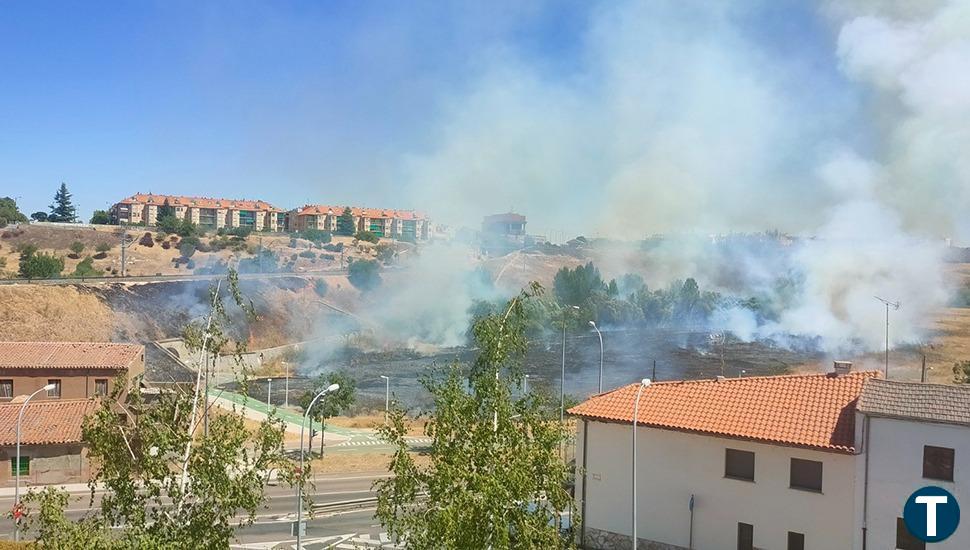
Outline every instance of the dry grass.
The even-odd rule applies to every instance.
[[[323,459],[318,458],[311,461],[311,471],[316,475],[331,474],[387,472],[393,455],[388,452],[338,452],[326,453]],[[427,454],[415,453],[410,453],[419,466],[427,466],[430,462],[430,458]]]
[[[64,341],[109,341],[113,332],[114,313],[95,295],[84,292],[73,286],[18,285],[0,286],[0,302],[3,306],[0,310],[0,340],[19,341],[41,340]]]
[[[345,416],[335,417],[328,420],[328,425],[340,427],[362,429],[375,429],[381,425],[384,421],[383,412],[378,413],[365,414],[349,417]],[[412,419],[407,435],[423,435],[425,425],[428,419],[422,418],[417,419]]]

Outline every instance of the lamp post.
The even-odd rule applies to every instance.
[[[646,378],[641,380],[641,384],[638,386],[632,420],[632,490],[633,494],[632,503],[632,548],[636,550],[638,538],[637,535],[637,490],[636,483],[637,461],[637,447],[636,443],[638,411],[642,390],[651,384],[651,380]]]
[[[284,408],[288,408],[288,398],[289,368],[287,362],[283,362],[285,370],[285,380],[284,403]]]
[[[385,404],[384,421],[386,425],[387,420],[389,409],[389,377],[384,375],[380,375],[380,378],[385,381]]]
[[[27,405],[30,400],[39,393],[43,391],[50,391],[56,388],[56,384],[48,384],[43,387],[30,394],[22,404],[18,416],[16,434],[16,472],[14,508],[17,509],[19,505],[19,491],[21,464],[21,437],[22,419]],[[15,530],[15,541],[19,541],[19,518],[15,518],[16,523]]]
[[[886,308],[886,328],[885,367],[885,376],[888,381],[889,355],[889,308],[891,307],[897,311],[900,307],[900,302],[898,301],[894,302],[875,296],[875,298],[884,304]]]
[[[598,393],[603,393],[603,361],[604,355],[603,340],[601,332],[597,326],[594,321],[590,320],[589,325],[595,330],[597,334],[599,339],[600,349],[600,363],[598,385]]]
[[[297,491],[297,510],[296,533],[297,540],[296,549],[300,550],[302,541],[302,512],[303,508],[302,504],[303,488],[304,456],[304,435],[306,423],[310,413],[317,400],[324,396],[325,394],[339,390],[339,384],[331,384],[329,387],[319,392],[311,401],[305,412],[301,425],[300,440],[300,478]]]
[[[267,386],[267,405],[271,407],[271,388],[272,378],[268,378],[267,381],[268,385]]]

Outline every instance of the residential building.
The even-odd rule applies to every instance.
[[[859,525],[855,496],[858,446],[855,437],[855,405],[865,383],[879,375],[875,372],[853,372],[843,365],[837,373],[686,381],[628,385],[594,397],[568,411],[578,417],[576,497],[583,516],[581,539],[586,548],[631,548],[633,489],[638,493],[637,521],[638,547],[659,550],[698,548],[821,550],[849,548]],[[636,422],[636,487],[632,482],[633,413],[638,390],[641,394]]]
[[[171,208],[175,217],[193,222],[201,227],[209,229],[228,228],[249,228],[255,231],[286,231],[286,212],[260,200],[238,199],[226,199],[169,195],[157,195],[149,193],[133,195],[112,206],[109,213],[114,223],[152,226],[156,225],[161,208]]]
[[[19,466],[23,481],[30,483],[54,483],[86,480],[89,472],[81,434],[84,418],[99,406],[98,399],[111,396],[120,376],[137,377],[143,373],[145,349],[142,345],[106,343],[23,342],[0,342],[0,461],[10,464],[10,468],[0,468],[0,486],[11,483]],[[16,428],[17,418],[26,397],[41,389],[25,407],[21,438],[21,463],[16,462]],[[55,389],[43,391],[44,386],[53,384]],[[126,394],[123,390],[118,398],[122,400]]]
[[[858,440],[862,441],[865,454],[857,465],[856,503],[861,522],[856,534],[855,548],[881,549],[922,550],[927,546],[909,536],[902,519],[903,504],[914,491],[925,486],[937,486],[947,490],[965,507],[970,503],[970,387],[870,379],[865,382],[858,402],[855,426]],[[941,550],[970,548],[970,530],[964,524],[950,538],[928,546]]]
[[[0,403],[11,400],[18,395],[28,395],[48,384],[56,384],[56,389],[38,394],[31,402],[47,400],[88,399],[112,394],[118,375],[125,374],[131,379],[144,373],[144,346],[132,344],[78,342],[0,342]]]
[[[510,211],[506,213],[491,215],[484,217],[482,224],[482,232],[486,234],[513,237],[524,237],[526,234],[525,226],[527,222],[525,216]]]
[[[293,231],[303,231],[307,229],[316,229],[335,233],[338,228],[338,219],[348,207],[351,210],[355,231],[369,231],[380,237],[390,238],[412,242],[428,240],[431,236],[431,225],[427,215],[409,210],[400,210],[322,205],[306,205],[288,212],[288,230]]]
[[[62,400],[31,401],[27,404],[22,418],[21,435],[20,469],[21,483],[25,485],[88,481],[90,471],[85,449],[82,440],[83,419],[94,412],[99,406],[98,401],[90,399],[66,399]],[[0,404],[0,460],[4,465],[0,470],[0,487],[11,486],[15,483],[17,465],[16,456],[16,426],[22,403],[15,401]]]

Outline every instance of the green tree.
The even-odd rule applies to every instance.
[[[93,266],[93,259],[89,256],[77,264],[72,276],[77,277],[98,277],[104,274],[103,270],[97,269]]]
[[[196,251],[196,245],[192,242],[183,242],[179,246],[179,252],[182,257],[187,259],[192,257]]]
[[[78,258],[86,246],[80,241],[73,241],[69,247],[69,249],[72,253],[74,258]]]
[[[337,219],[337,235],[350,236],[354,234],[356,229],[352,212],[350,208],[347,206]]]
[[[98,254],[105,254],[112,249],[111,244],[105,242],[101,242],[96,245],[95,249]]]
[[[35,221],[42,222],[48,221],[48,214],[45,212],[39,211],[31,214],[30,218]]]
[[[136,412],[120,423],[116,401],[127,384],[116,384],[114,394],[84,423],[83,436],[95,471],[88,483],[93,497],[95,489],[103,490],[99,505],[82,520],[65,519],[66,494],[53,489],[29,494],[24,500],[28,507],[28,528],[38,531],[38,541],[43,548],[129,549],[228,548],[236,526],[251,524],[265,503],[265,486],[272,471],[286,485],[303,479],[285,453],[283,445],[284,425],[272,415],[253,430],[247,429],[243,415],[235,410],[209,416],[207,424],[202,376],[198,376],[194,391],[163,389],[152,403],[145,403],[137,390],[140,380],[133,380],[123,408]],[[210,290],[211,312],[209,319],[187,325],[183,336],[190,349],[199,354],[204,350],[214,355],[242,348],[227,335],[232,323],[228,311],[242,311],[249,320],[255,313],[239,290],[237,274],[230,272],[226,280]]]
[[[348,281],[355,287],[362,291],[368,291],[377,288],[381,283],[381,278],[379,272],[379,266],[377,262],[373,260],[356,260],[349,265],[348,270]]]
[[[110,216],[107,211],[103,210],[95,210],[90,220],[91,225],[92,224],[107,225],[111,223]]]
[[[29,221],[23,213],[20,212],[16,202],[13,198],[7,197],[0,197],[0,227],[3,227],[10,223],[21,223]]]
[[[38,278],[51,278],[60,275],[64,268],[64,259],[50,254],[37,252],[37,247],[30,245],[26,245],[20,248],[19,267],[19,276],[25,278],[33,279]]]
[[[356,400],[356,380],[345,371],[333,371],[319,376],[313,382],[312,389],[304,393],[299,400],[299,405],[304,414],[311,401],[319,392],[333,384],[339,384],[339,389],[326,395],[317,401],[311,414],[311,418],[320,423],[325,433],[327,419],[340,414],[353,406]],[[324,450],[325,436],[321,433],[320,450],[321,456]],[[309,440],[308,447],[312,448],[312,432]]]
[[[596,292],[605,292],[607,288],[603,281],[599,271],[591,261],[585,265],[570,269],[566,267],[561,268],[554,277],[553,286],[554,295],[559,303],[565,306],[582,304],[592,297]]]
[[[569,512],[573,529],[579,524],[578,513],[566,487],[571,477],[571,470],[560,457],[559,447],[566,436],[564,427],[543,406],[543,399],[535,393],[517,398],[527,346],[526,329],[529,324],[526,303],[541,293],[541,287],[534,282],[529,290],[510,301],[500,313],[479,319],[473,329],[479,352],[467,380],[471,391],[465,389],[465,371],[459,364],[438,369],[421,381],[434,398],[434,411],[424,430],[432,439],[429,466],[418,466],[407,447],[408,425],[403,411],[395,407],[380,432],[382,437],[397,448],[389,468],[393,476],[377,482],[378,502],[376,515],[396,543],[414,549],[515,548],[574,548],[574,537],[558,530],[560,512]]]
[[[72,195],[68,190],[65,183],[62,182],[54,198],[54,202],[49,206],[50,213],[47,220],[52,222],[73,223],[77,221],[76,213],[76,209],[72,202]]]
[[[380,238],[374,233],[370,231],[359,231],[354,234],[355,238],[361,241],[375,243],[379,242]]]
[[[332,235],[329,231],[325,231],[313,228],[308,228],[301,232],[299,236],[315,244],[323,244],[330,243],[332,239]]]

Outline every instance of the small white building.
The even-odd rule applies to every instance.
[[[951,538],[928,547],[943,550],[970,550],[970,528],[966,522],[970,504],[970,387],[870,379],[864,384],[857,408],[856,431],[864,452],[857,464],[856,502],[861,521],[853,547],[868,550],[896,549],[903,550],[922,550],[928,546],[909,535],[902,521],[903,504],[916,489],[931,485],[941,487],[950,492],[963,507],[964,521]]]
[[[851,547],[857,524],[854,490],[856,485],[855,404],[865,381],[879,375],[874,372],[843,372],[836,374],[777,376],[653,383],[642,389],[637,420],[637,532],[640,550],[713,549],[831,550]],[[593,397],[569,411],[578,417],[576,498],[583,517],[581,537],[584,548],[632,548],[632,421],[638,383]]]

